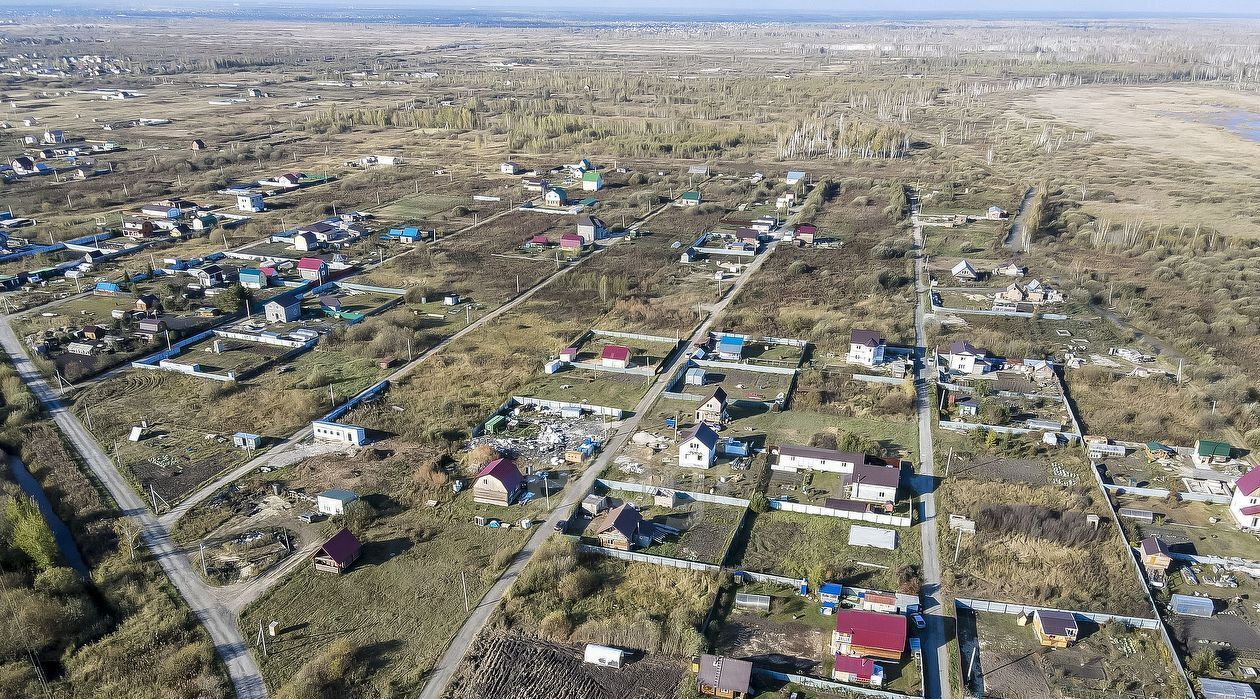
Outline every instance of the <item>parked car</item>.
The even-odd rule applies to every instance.
[[[917,612],[911,614],[910,617],[916,628],[920,630],[926,629],[926,622],[923,616]]]

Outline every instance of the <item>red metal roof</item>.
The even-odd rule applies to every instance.
[[[631,355],[631,351],[628,347],[616,345],[606,345],[603,349],[601,355],[601,359],[608,359],[618,361],[629,361]]]
[[[1260,515],[1260,504],[1256,504],[1258,505],[1253,505],[1244,507],[1240,509],[1241,515],[1247,516]]]
[[[316,556],[325,555],[342,567],[350,564],[358,557],[361,549],[361,543],[350,530],[342,528],[316,552]]]
[[[873,660],[836,654],[834,668],[836,673],[850,673],[855,675],[858,681],[865,682],[869,682],[876,666]]]
[[[1260,467],[1252,469],[1238,479],[1235,485],[1236,489],[1244,494],[1249,496],[1254,494],[1260,490]]]
[[[522,476],[516,464],[511,459],[499,458],[489,462],[478,472],[477,477],[490,476],[501,482],[509,493],[515,492],[523,480]]]
[[[324,261],[318,258],[301,258],[297,265],[297,269],[302,270],[318,270],[325,266]]]
[[[894,653],[901,653],[905,649],[908,631],[906,618],[900,615],[853,609],[847,609],[836,612],[836,632],[851,635],[851,645]]]

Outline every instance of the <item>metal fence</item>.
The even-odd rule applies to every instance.
[[[709,368],[724,369],[730,370],[734,369],[760,373],[765,373],[783,375],[794,375],[798,373],[798,369],[793,367],[778,367],[754,364],[696,359],[691,360],[698,366]]]
[[[1120,615],[1065,609],[1061,609],[987,600],[956,598],[955,603],[959,606],[974,611],[1013,615],[1031,613],[1039,610],[1067,612],[1100,624],[1116,621],[1120,621],[1136,628],[1152,630],[1161,628],[1161,622],[1157,619],[1132,617]]]
[[[619,408],[600,406],[583,403],[577,403],[521,396],[513,396],[511,400],[519,404],[558,410],[565,408],[578,408],[599,415],[606,415],[615,419],[620,419],[624,411]]]
[[[669,490],[682,498],[700,502],[705,502],[746,508],[750,501],[744,499],[713,494],[694,492],[658,486],[604,479],[598,479],[596,483],[608,489],[647,494],[653,494],[660,490]]]
[[[715,572],[720,570],[719,566],[696,561],[693,561],[631,551],[627,551],[583,544],[577,547],[579,551],[635,562],[700,572]]]
[[[846,696],[877,697],[883,699],[906,699],[910,695],[854,685],[847,684],[815,677],[780,672],[754,666],[753,670],[755,674],[834,694]],[[922,667],[919,663],[921,675]]]
[[[905,383],[905,378],[900,378],[885,376],[858,374],[853,374],[852,377],[855,380],[870,383],[886,384],[899,386]]]
[[[911,525],[911,517],[865,512],[854,512],[821,506],[773,500],[769,503],[772,509],[813,515],[826,516],[856,520],[893,526],[906,527]]]
[[[599,329],[590,330],[590,334],[606,336],[617,338],[639,340],[649,342],[665,344],[675,344],[681,341],[679,338],[664,337],[645,334],[603,330]]]

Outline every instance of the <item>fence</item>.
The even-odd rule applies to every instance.
[[[719,566],[706,563],[637,552],[612,549],[584,544],[581,544],[577,547],[579,551],[635,562],[701,572],[715,572],[720,570]]]
[[[401,296],[405,294],[406,289],[397,288],[383,287],[339,281],[334,283],[339,287],[344,289],[356,291],[371,292]]]
[[[698,359],[691,360],[698,366],[709,368],[726,369],[735,369],[744,370],[752,372],[785,375],[794,375],[798,373],[798,368],[778,367],[744,363],[718,361]]]
[[[676,344],[680,342],[679,338],[673,338],[643,334],[612,331],[597,329],[591,329],[590,334],[606,336],[617,338],[639,340],[649,342],[664,344]]]
[[[335,423],[339,417],[360,403],[375,398],[386,389],[390,384],[389,380],[387,379],[375,384],[336,408],[317,420],[321,422],[330,422]]]
[[[213,330],[214,334],[221,337],[248,342],[285,347],[294,349],[301,348],[307,348],[317,342],[317,337],[310,340],[292,340],[274,336],[225,330]]]
[[[847,684],[815,677],[780,672],[754,666],[753,673],[759,675],[834,694],[853,696],[876,697],[883,699],[907,699],[910,695]]]
[[[911,517],[864,512],[854,512],[814,505],[773,500],[769,502],[772,509],[814,515],[826,516],[849,519],[892,526],[907,527],[911,525]]]
[[[654,375],[659,369],[661,365],[633,366],[624,368],[605,366],[596,361],[592,362],[588,361],[575,361],[570,363],[573,368],[599,372],[605,372],[626,375],[650,377]]]
[[[1059,432],[1047,430],[1037,430],[1025,428],[1019,428],[979,423],[970,423],[955,421],[939,420],[937,425],[941,428],[956,431],[966,431],[981,430],[1008,434],[1023,435],[1044,432],[1063,436],[1070,442],[1078,440],[1078,434],[1067,432]]]
[[[1176,560],[1207,565],[1217,565],[1232,570],[1243,571],[1253,577],[1260,577],[1260,561],[1237,558],[1224,558],[1215,556],[1177,553],[1173,552],[1169,555]]]
[[[662,489],[670,490],[685,499],[702,502],[740,507],[747,507],[750,502],[746,499],[703,493],[679,490],[662,486],[657,486],[603,479],[597,479],[596,483],[608,489],[647,494],[651,495]]]
[[[905,379],[885,376],[858,374],[853,374],[852,377],[855,380],[871,383],[875,383],[895,385],[899,386],[905,384]]]
[[[956,598],[954,604],[973,611],[1014,615],[1030,613],[1041,610],[1066,612],[1101,624],[1113,621],[1121,621],[1135,628],[1153,630],[1161,628],[1159,619],[1142,618],[1111,614],[1060,609],[986,600],[981,600],[962,598]]]
[[[771,574],[744,570],[737,571],[744,579],[758,583],[769,583],[780,584],[797,588],[806,581],[800,578],[793,578]]]
[[[592,405],[583,403],[577,403],[521,396],[513,396],[511,400],[523,405],[548,408],[554,410],[559,410],[563,408],[578,408],[595,414],[608,416],[620,420],[625,412],[619,408]]]
[[[132,362],[131,365],[134,368],[158,368],[157,365],[163,360],[168,359],[177,355],[186,347],[210,336],[215,332],[212,330],[207,330],[179,341],[173,344],[167,349]]]

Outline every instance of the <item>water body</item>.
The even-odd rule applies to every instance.
[[[1195,113],[1177,112],[1171,114],[1187,122],[1208,124],[1220,127],[1247,140],[1254,142],[1260,142],[1260,114],[1249,110],[1241,109],[1223,109],[1218,111],[1203,113]]]
[[[17,456],[10,454],[5,454],[9,467],[17,483],[24,492],[35,500],[55,539],[65,563],[86,579],[89,577],[89,571],[66,524],[56,515],[41,485]]]

